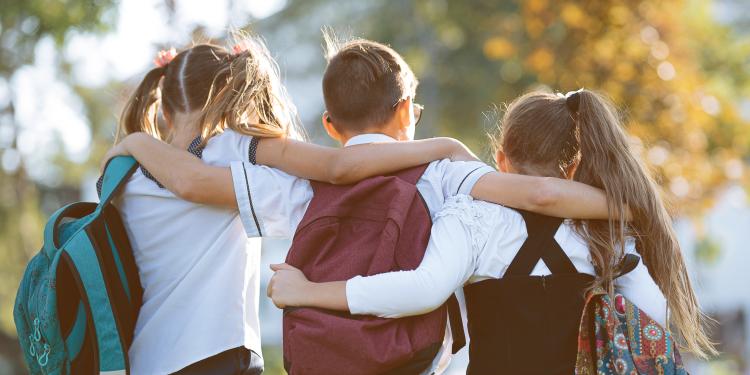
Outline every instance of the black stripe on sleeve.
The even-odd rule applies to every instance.
[[[246,184],[246,188],[250,205],[251,210],[256,227],[258,231],[258,235],[261,237],[263,236],[262,233],[255,211],[249,186],[249,182],[246,170],[243,165],[243,171]]]
[[[479,167],[478,167],[468,173],[462,180],[457,189],[455,194],[458,194],[460,191],[462,186],[468,177],[478,170],[484,167],[484,165]]]
[[[248,152],[248,160],[251,164],[256,165],[257,163],[257,150],[260,139],[257,137],[252,137],[249,145]]]

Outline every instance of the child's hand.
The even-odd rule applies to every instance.
[[[101,171],[103,172],[109,160],[117,156],[126,156],[131,155],[127,148],[126,142],[127,142],[129,136],[120,142],[114,145],[106,154],[100,166]]]
[[[451,161],[479,161],[479,158],[466,146],[461,142],[455,139],[451,138],[445,138],[452,142],[452,146],[454,149],[453,153],[450,156]]]
[[[284,308],[290,306],[300,306],[304,304],[304,298],[307,294],[305,289],[311,284],[302,272],[298,269],[285,263],[280,264],[272,264],[270,267],[275,273],[268,284],[267,295],[272,299],[274,304],[279,308]]]

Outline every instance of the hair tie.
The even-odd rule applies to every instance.
[[[571,113],[577,114],[579,110],[580,100],[580,93],[585,89],[581,88],[581,89],[574,91],[569,92],[565,94],[565,102],[566,106]]]
[[[154,60],[154,62],[158,67],[163,68],[167,66],[177,55],[175,48],[169,48],[171,49],[160,50],[157,55],[157,56]]]
[[[232,50],[234,55],[238,55],[245,52],[249,49],[250,49],[250,42],[246,40],[241,40],[243,41],[240,41],[232,47]]]

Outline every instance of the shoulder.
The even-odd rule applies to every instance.
[[[422,178],[432,185],[440,188],[440,193],[445,197],[452,196],[458,194],[469,194],[480,177],[487,173],[493,172],[495,170],[482,162],[476,161],[452,161],[448,159],[442,159],[429,164]]]
[[[430,162],[425,172],[425,175],[430,174],[434,174],[442,176],[448,174],[464,174],[484,168],[490,168],[486,163],[479,161],[453,161],[447,158]]]
[[[459,224],[466,228],[471,235],[475,246],[482,247],[489,237],[499,233],[507,233],[514,230],[525,237],[525,224],[521,215],[515,210],[499,205],[474,199],[468,195],[459,194],[446,199],[444,206],[435,216],[435,221],[449,221],[450,225]]]
[[[209,163],[219,163],[233,161],[249,161],[249,148],[253,137],[248,135],[241,134],[230,129],[227,129],[220,134],[214,136],[209,139],[203,153],[203,159]]]
[[[470,195],[459,194],[454,196],[447,198],[442,210],[436,216],[436,218],[454,216],[463,221],[470,222],[475,222],[477,221],[489,224],[499,222],[523,222],[522,216],[516,211],[501,205],[496,204],[479,200],[474,200]]]

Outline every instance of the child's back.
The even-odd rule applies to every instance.
[[[133,249],[144,291],[143,301],[130,353],[132,373],[171,373],[191,364],[194,358],[206,358],[228,349],[241,346],[260,350],[259,324],[255,301],[259,292],[260,239],[248,241],[237,211],[192,203],[180,199],[166,189],[161,188],[139,168],[126,185],[117,204],[132,242]],[[222,134],[212,137],[202,152],[202,159],[212,165],[227,166],[230,161],[246,160],[250,138],[228,130]]]

